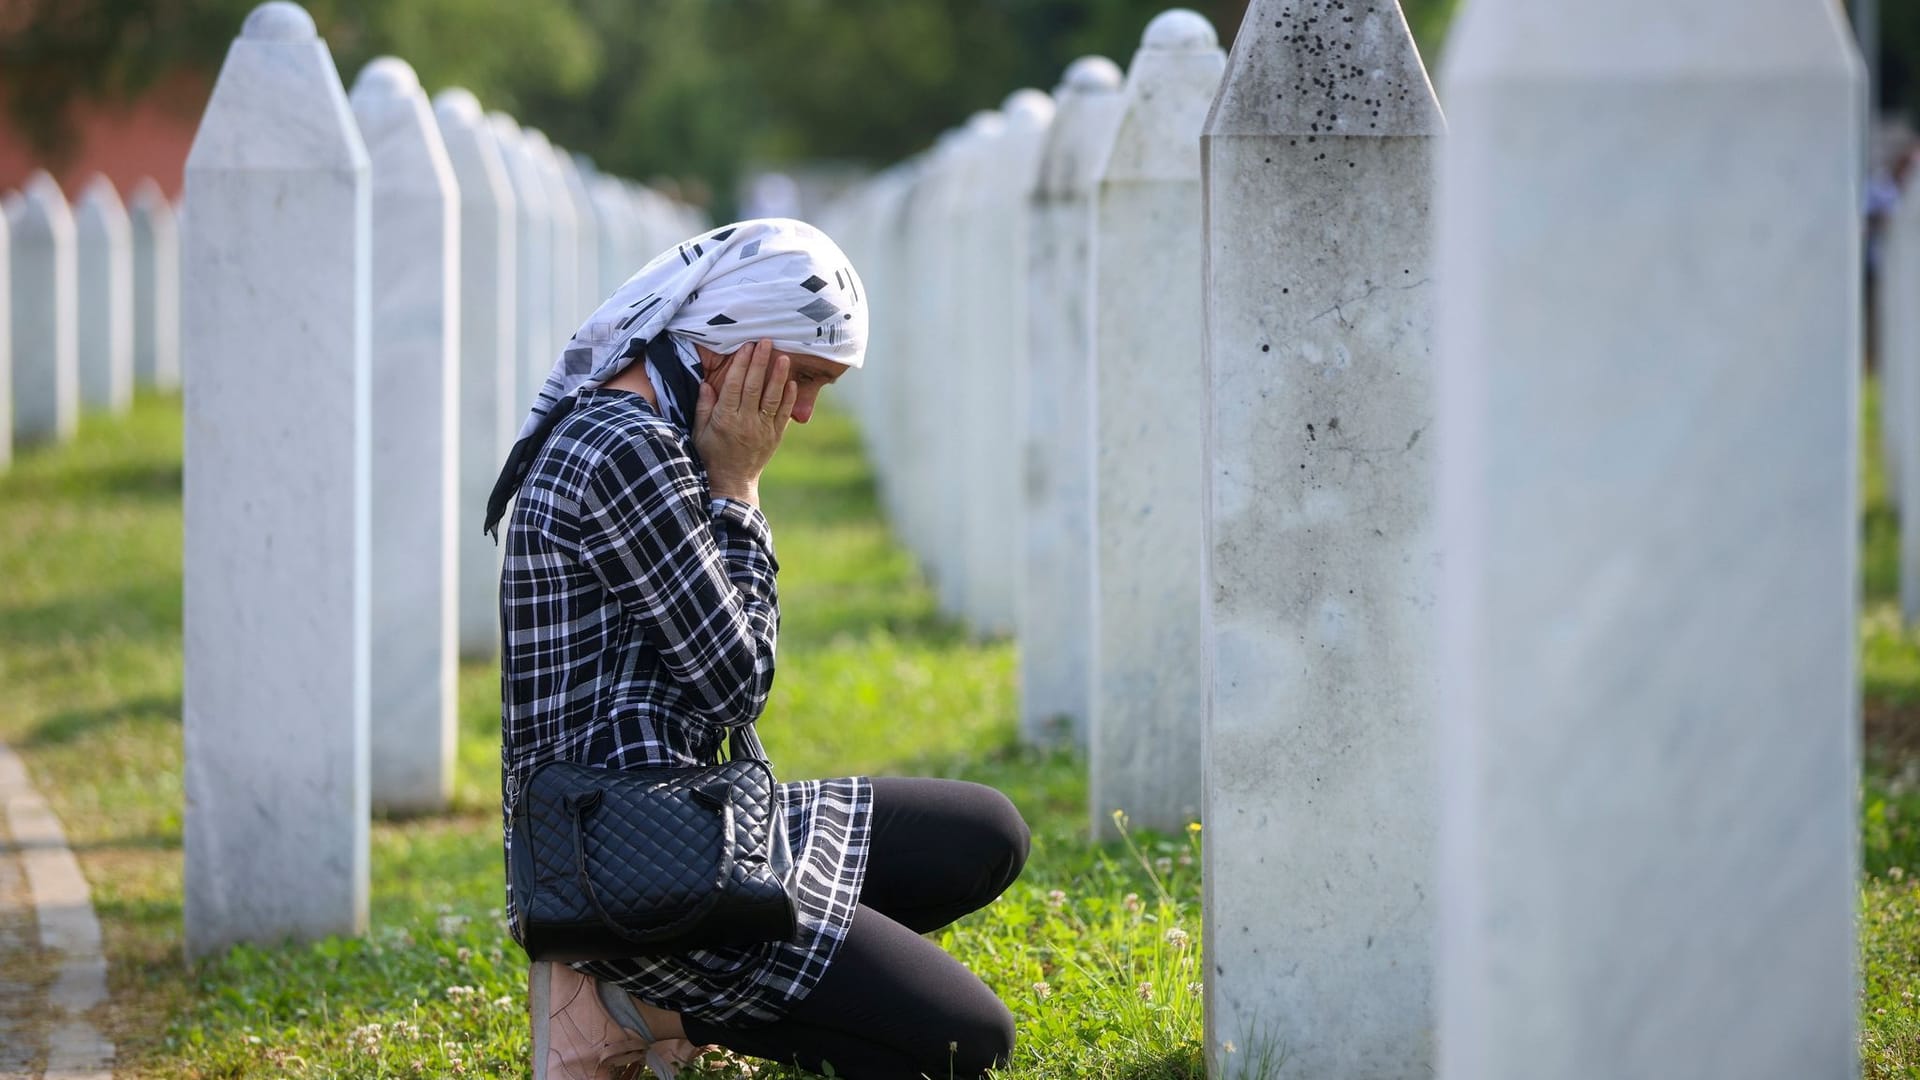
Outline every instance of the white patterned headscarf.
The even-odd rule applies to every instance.
[[[857,368],[863,363],[869,325],[864,287],[843,251],[819,229],[798,220],[773,218],[738,222],[688,240],[660,254],[616,290],[571,337],[552,366],[489,500],[485,528],[492,533],[554,425],[571,411],[580,391],[597,388],[636,361],[644,362],[663,415],[689,433],[703,371],[695,343],[726,356],[754,340],[771,339],[775,349],[818,357]]]

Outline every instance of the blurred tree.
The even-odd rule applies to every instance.
[[[1051,89],[1070,60],[1094,52],[1127,64],[1146,25],[1166,0],[311,0],[307,4],[349,84],[361,65],[384,52],[407,58],[430,90],[457,84],[623,175],[696,179],[725,192],[744,163],[834,159],[878,166],[916,151],[976,110],[995,107],[1018,86]],[[253,0],[15,0],[0,4],[0,86],[15,124],[55,158],[62,145],[66,106],[78,97],[126,98],[179,67],[214,73]],[[1458,0],[1402,0],[1412,26],[1432,60]],[[1247,0],[1191,0],[1230,44]]]

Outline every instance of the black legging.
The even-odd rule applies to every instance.
[[[922,934],[938,929],[997,898],[1019,875],[1029,851],[1029,829],[1007,797],[991,788],[962,781],[876,777],[868,870],[849,934],[818,986],[781,1021],[759,1027],[724,1028],[685,1016],[685,1033],[694,1044],[714,1043],[740,1053],[821,1071],[824,1062],[848,1080],[968,1080],[1007,1062],[1015,1038],[1010,1011],[980,979]]]

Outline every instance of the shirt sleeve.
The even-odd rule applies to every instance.
[[[697,720],[726,728],[751,723],[763,713],[774,676],[778,625],[777,568],[769,525],[757,507],[732,499],[708,499],[705,483],[686,454],[657,436],[633,439],[607,455],[590,476],[580,500],[580,558],[636,621],[684,692]]]

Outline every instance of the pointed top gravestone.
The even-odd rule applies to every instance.
[[[143,178],[136,186],[128,203],[133,245],[134,299],[134,360],[136,384],[170,391],[180,384],[180,251],[177,219],[172,205],[152,178]]]
[[[572,321],[576,325],[586,319],[607,296],[600,289],[600,265],[604,223],[600,220],[599,211],[573,155],[556,146],[553,150],[555,164],[563,180],[574,210],[577,225],[575,242],[577,250],[576,297]]]
[[[537,368],[536,392],[561,346],[585,318],[578,310],[579,239],[582,224],[559,166],[554,148],[544,133],[536,128],[524,128],[522,136],[524,149],[546,200],[552,238],[552,254],[548,280],[550,313],[549,338],[542,344],[547,363]]]
[[[506,162],[476,97],[464,89],[450,88],[434,97],[437,118],[460,191],[460,269],[459,484],[453,524],[458,546],[459,650],[466,657],[492,657],[499,649],[498,585],[504,548],[494,544],[478,526],[498,471],[506,458],[517,430],[518,291],[517,209]]]
[[[412,67],[396,57],[380,57],[366,64],[349,98],[372,162],[372,419],[371,795],[374,807],[393,813],[421,813],[442,810],[451,794],[454,751],[457,608],[457,548],[452,528],[458,464],[459,192],[437,123]]]
[[[1027,273],[1029,358],[1024,407],[1025,585],[1020,612],[1020,724],[1024,736],[1034,743],[1068,742],[1084,750],[1087,736],[1091,585],[1090,412],[1091,351],[1089,293],[1091,226],[1088,203],[1097,168],[1106,156],[1122,103],[1123,72],[1106,57],[1087,56],[1071,63],[1053,97],[1057,107],[1036,171]]]
[[[273,2],[254,10],[226,56],[186,164],[182,337],[193,367],[185,396],[184,566],[185,918],[187,951],[197,957],[237,943],[359,933],[366,924],[368,879],[368,505],[369,433],[368,158],[332,60],[307,14],[293,3]]]
[[[131,406],[134,380],[132,229],[125,208],[108,178],[96,174],[82,191],[75,214],[78,307],[86,313],[79,321],[77,335],[82,405],[119,413]]]
[[[1094,194],[1094,480],[1095,511],[1090,805],[1097,834],[1112,837],[1114,811],[1124,812],[1141,826],[1175,833],[1200,813],[1201,620],[1202,564],[1201,508],[1203,379],[1202,206],[1198,137],[1226,61],[1210,24],[1193,12],[1175,9],[1153,19],[1128,71],[1123,110]]]
[[[1330,1080],[1432,1075],[1431,895],[1436,825],[1432,739],[1437,692],[1433,615],[1438,559],[1433,516],[1432,272],[1429,261],[1432,156],[1443,123],[1398,4],[1347,5],[1337,0],[1256,0],[1249,6],[1201,142],[1207,185],[1206,623],[1205,800],[1209,1057],[1230,1063],[1226,1046],[1284,1048],[1289,1070]]]
[[[1438,982],[1440,1075],[1480,1080],[1732,1077],[1779,1080],[1859,1075],[1858,469],[1862,69],[1839,5],[1811,0],[1474,0],[1451,32],[1442,82],[1450,130],[1441,147],[1437,206],[1439,508],[1442,547]]]
[[[80,404],[77,329],[78,322],[75,225],[65,197],[50,173],[36,170],[22,191],[9,196],[5,205],[11,244],[13,441],[16,446],[68,439],[77,431]]]

